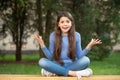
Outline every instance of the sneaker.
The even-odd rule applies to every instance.
[[[76,72],[77,77],[83,77],[81,76],[86,77],[91,76],[93,74],[92,69],[88,68],[87,68],[83,70],[81,70]]]
[[[57,76],[56,75],[56,74],[50,72],[44,69],[41,69],[41,75],[47,77]]]

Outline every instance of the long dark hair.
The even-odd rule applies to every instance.
[[[58,28],[58,23],[61,17],[66,17],[71,20],[72,24],[72,26],[68,33],[68,37],[69,41],[68,44],[69,42],[68,55],[73,62],[75,59],[76,44],[75,41],[75,25],[74,20],[72,16],[69,12],[61,12],[58,14],[57,21],[57,25],[56,23],[57,26],[55,28],[55,38],[54,51],[54,59],[60,63],[60,64],[64,64],[62,60],[60,58],[61,52],[62,40],[61,36],[62,38],[62,33],[59,27]]]

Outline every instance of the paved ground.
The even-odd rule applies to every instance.
[[[39,75],[10,75],[4,74],[0,74],[0,80],[120,80],[120,75],[96,75],[89,77],[84,77],[80,78],[74,77],[42,77]]]

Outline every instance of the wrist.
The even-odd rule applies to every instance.
[[[39,43],[40,47],[43,48],[45,46],[44,43]]]
[[[92,44],[88,44],[86,48],[90,49],[94,46]]]
[[[44,48],[46,46],[44,45],[40,45],[41,48]]]

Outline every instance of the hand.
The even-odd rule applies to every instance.
[[[40,44],[41,48],[44,47],[44,41],[42,40],[42,36],[33,35],[33,38]]]
[[[97,39],[92,39],[88,45],[87,48],[91,49],[93,46],[100,44],[102,44],[101,40]]]

